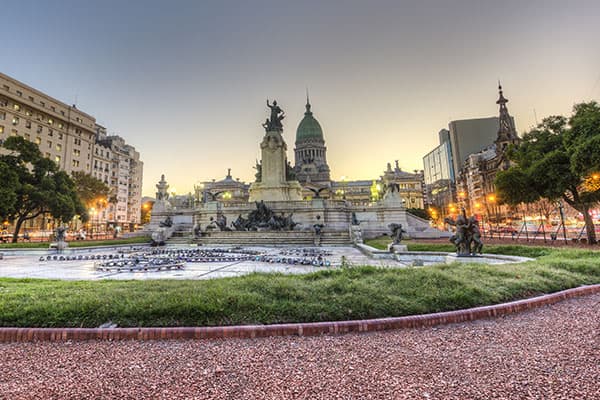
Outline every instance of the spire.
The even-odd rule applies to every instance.
[[[311,105],[309,99],[309,95],[308,86],[306,89],[306,110],[305,115],[312,115],[311,109]]]
[[[512,143],[516,140],[518,140],[518,138],[512,117],[510,115],[506,106],[507,101],[509,100],[504,97],[501,83],[498,80],[498,85],[499,97],[496,102],[499,106],[499,127],[498,134],[496,142],[499,145],[503,143],[505,144],[501,147],[506,147],[506,143]]]

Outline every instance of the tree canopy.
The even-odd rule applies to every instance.
[[[97,203],[102,203],[107,202],[110,194],[110,188],[102,181],[89,174],[82,171],[77,171],[72,173],[72,178],[75,184],[77,194],[82,202],[88,207],[97,206]]]
[[[495,183],[501,201],[513,205],[521,203],[529,203],[545,198],[552,200],[562,199],[583,215],[589,243],[596,243],[595,229],[589,211],[600,199],[600,106],[595,102],[576,104],[570,119],[560,116],[547,117],[535,128],[524,135],[521,144],[510,151],[509,156],[515,164],[506,171],[502,171],[497,174]]]
[[[50,159],[43,157],[37,145],[28,141],[21,137],[16,136],[7,138],[3,145],[10,153],[0,156],[0,180],[3,184],[0,190],[0,216],[16,223],[13,235],[13,243],[17,240],[22,224],[27,220],[33,219],[45,213],[49,214],[54,218],[66,221],[71,219],[76,215],[80,215],[84,221],[87,217],[86,210],[76,193],[74,183],[67,173],[59,170],[58,166]]]

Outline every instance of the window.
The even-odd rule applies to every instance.
[[[6,107],[8,105],[8,101],[4,99],[0,99],[0,106]]]
[[[19,111],[21,110],[21,106],[19,104],[15,103],[13,106],[14,110]]]
[[[64,124],[61,122],[62,123],[58,123],[58,125],[59,129],[63,129],[64,128]]]
[[[19,97],[23,97],[22,96],[23,93],[21,91],[17,90],[16,93]]]
[[[59,131],[58,135],[58,139],[61,140],[63,139],[63,133],[60,133]]]
[[[52,125],[54,121],[53,120],[52,118],[48,118],[48,124]]]
[[[19,118],[15,116],[14,118],[13,116],[12,123],[12,124],[16,126],[19,122],[20,120]]]
[[[24,133],[24,138],[30,141],[31,139],[30,134],[26,133],[25,135]]]
[[[47,144],[48,148],[52,148],[52,141],[47,141]]]
[[[61,156],[56,156],[55,158],[55,162],[58,163],[62,162],[61,161]]]
[[[62,145],[60,144],[56,144],[56,150],[58,151],[62,151]]]
[[[3,112],[0,112],[0,120],[5,120],[6,116],[7,115]]]
[[[11,132],[11,136],[16,136],[18,135],[18,131],[16,129],[12,129]]]
[[[25,124],[26,128],[30,129],[31,127],[31,121],[27,120]]]
[[[72,160],[72,167],[79,167],[80,162],[77,160]]]
[[[81,154],[80,150],[76,149],[73,150],[73,154],[75,157],[79,157]]]
[[[8,85],[3,85],[3,87],[6,91],[10,91],[8,90],[10,89]]]
[[[53,131],[52,129],[48,129],[48,136],[52,137],[53,135]]]
[[[1,135],[4,131],[4,126],[0,125],[0,133]]]
[[[34,100],[33,96],[29,96],[28,99],[32,102],[34,102]]]
[[[65,115],[65,111],[63,110],[61,110],[61,113],[64,117]]]
[[[45,107],[45,103],[42,101],[40,101],[40,105],[43,107]]]
[[[46,158],[50,158],[51,156],[51,154],[47,152],[46,151],[45,156]]]
[[[26,115],[28,116],[32,116],[32,114],[31,110],[27,109],[26,111]]]
[[[37,136],[39,137],[36,137],[35,142],[37,145],[41,145],[41,141],[42,141],[41,137]]]
[[[37,130],[36,132],[39,133],[41,133],[43,129],[44,128],[40,125],[38,125]]]
[[[54,113],[56,110],[54,106],[51,106],[51,109]]]

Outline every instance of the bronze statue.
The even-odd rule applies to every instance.
[[[267,105],[271,110],[270,119],[264,123],[268,125],[264,128],[268,131],[281,131],[283,128],[281,120],[285,117],[283,110],[277,105],[277,101],[274,99],[272,106],[267,98]]]
[[[483,246],[483,242],[481,240],[481,233],[479,228],[479,224],[475,216],[467,217],[464,208],[462,214],[457,216],[456,220],[447,217],[444,221],[450,225],[455,226],[456,230],[450,241],[455,245],[457,254],[459,256],[465,256],[481,254]]]
[[[402,229],[402,224],[400,224],[392,223],[388,225],[388,227],[391,231],[392,232],[393,244],[394,245],[400,244],[402,239],[402,233],[407,233],[406,231]]]

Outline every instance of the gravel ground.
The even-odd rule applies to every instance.
[[[0,344],[0,399],[85,399],[89,398],[152,399],[585,399],[600,399],[600,295],[593,295],[508,317],[432,328],[305,338],[295,337],[221,341],[109,342],[28,343]]]

